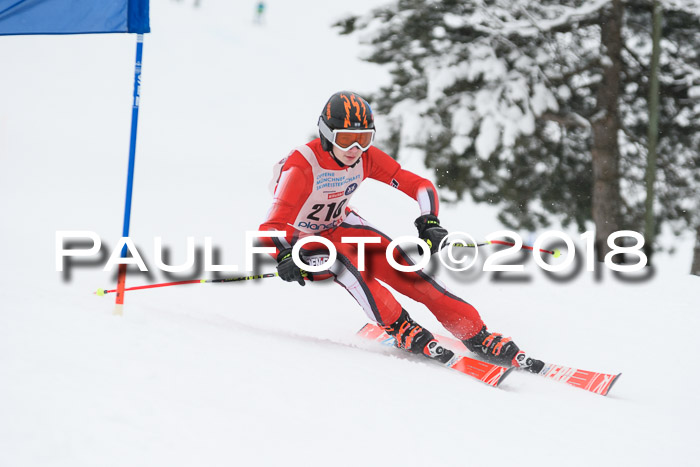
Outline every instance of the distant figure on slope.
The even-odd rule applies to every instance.
[[[381,325],[388,334],[394,337],[400,348],[446,363],[454,356],[453,352],[439,345],[432,333],[415,322],[380,280],[402,294],[425,305],[448,331],[463,342],[469,350],[480,354],[491,362],[506,366],[517,366],[537,373],[543,368],[543,362],[527,357],[511,339],[488,331],[476,309],[471,305],[446,289],[439,281],[421,270],[413,272],[401,272],[393,268],[384,256],[391,239],[349,207],[350,198],[365,179],[372,178],[399,190],[417,201],[421,214],[414,222],[419,236],[430,248],[430,254],[436,253],[441,242],[448,234],[438,220],[438,195],[432,182],[404,169],[386,153],[373,146],[375,128],[372,111],[365,99],[352,92],[339,92],[332,95],[323,108],[318,123],[319,137],[295,149],[278,164],[279,174],[275,179],[273,205],[259,231],[284,231],[284,237],[265,239],[263,244],[276,247],[277,271],[283,280],[305,285],[305,281],[332,278],[352,295],[370,319]],[[306,272],[293,262],[292,248],[301,238],[314,235],[330,240],[338,251],[337,259],[325,274]],[[327,249],[318,242],[303,245],[300,256],[306,264],[316,266],[328,259]],[[358,243],[342,243],[343,237],[376,237],[380,243],[365,243],[365,271],[358,269]],[[393,251],[394,260],[401,265],[413,265],[411,258],[399,247]]]
[[[201,5],[201,0],[194,0],[193,5],[196,9],[197,8]],[[177,1],[178,3],[182,0],[174,0]]]
[[[255,16],[254,21],[257,24],[264,24],[265,2],[261,1],[257,3]]]

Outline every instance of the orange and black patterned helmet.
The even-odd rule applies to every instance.
[[[375,129],[372,110],[366,100],[354,92],[346,91],[341,91],[332,95],[324,106],[319,119],[319,125],[323,122],[331,130],[343,129],[352,130]],[[322,145],[324,150],[329,151],[332,145],[321,133],[320,135]]]

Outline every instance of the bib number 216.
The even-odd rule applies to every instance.
[[[326,209],[324,221],[327,222],[340,216],[342,212],[343,208],[347,201],[347,199],[343,199],[339,204],[335,202],[326,204],[321,203],[313,205],[311,213],[307,217],[307,219],[318,221],[322,220],[317,216],[325,209]]]

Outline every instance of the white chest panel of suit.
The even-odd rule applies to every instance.
[[[329,170],[320,166],[312,150],[308,146],[304,145],[296,148],[309,163],[313,172],[313,185],[312,190],[295,219],[293,227],[299,231],[312,234],[337,227],[343,222],[346,216],[345,209],[349,204],[350,199],[363,179],[363,165],[361,161],[353,167],[347,167],[341,170]]]

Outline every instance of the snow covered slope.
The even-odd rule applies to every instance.
[[[302,465],[517,465],[696,465],[700,456],[696,419],[700,416],[695,340],[700,324],[699,278],[687,276],[688,256],[662,256],[653,279],[628,284],[604,269],[599,280],[583,270],[564,283],[550,280],[528,261],[528,281],[507,282],[485,273],[475,277],[437,272],[453,291],[475,305],[491,329],[508,334],[532,354],[556,363],[624,374],[607,398],[525,374],[512,374],[498,390],[425,362],[401,358],[353,337],[367,319],[352,298],[332,283],[315,283],[303,288],[274,279],[226,284],[201,284],[128,293],[124,317],[112,317],[112,299],[91,294],[99,287],[112,288],[115,276],[96,265],[72,268],[68,275],[55,272],[55,231],[93,230],[112,248],[121,233],[135,42],[134,36],[0,37],[0,200],[2,216],[0,286],[0,466]],[[149,265],[153,265],[153,236],[160,235],[172,251],[172,264],[184,261],[186,236],[194,236],[198,245],[209,235],[220,250],[220,263],[244,265],[244,231],[257,229],[271,201],[267,190],[272,164],[315,133],[316,118],[328,95],[344,87],[367,93],[387,82],[386,71],[359,61],[355,39],[337,36],[329,24],[351,8],[317,0],[269,3],[265,26],[253,25],[254,3],[204,0],[198,9],[190,2],[152,1],[152,33],[145,38],[141,111],[131,234]],[[415,203],[375,182],[367,182],[352,201],[361,212],[392,236],[414,234]],[[491,209],[466,203],[442,209],[445,226],[481,237],[500,228]],[[401,303],[428,329],[445,332],[424,307],[404,298]],[[169,280],[154,268],[150,276],[131,274],[127,285]],[[363,0],[352,3],[353,12],[366,11],[374,2]],[[420,160],[408,158],[400,162],[421,173]]]

